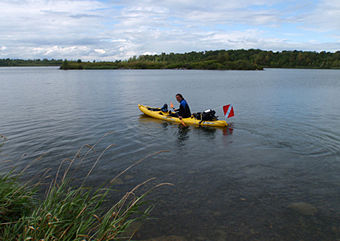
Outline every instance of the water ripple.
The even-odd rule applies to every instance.
[[[212,226],[229,237],[233,235],[245,240],[245,233],[258,232],[257,240],[294,240],[289,234],[299,232],[298,228],[304,229],[307,233],[318,228],[323,235],[315,237],[329,237],[334,227],[339,224],[339,214],[340,130],[340,85],[339,72],[324,70],[268,70],[255,72],[239,71],[143,71],[139,70],[113,71],[60,71],[56,69],[20,68],[10,69],[0,69],[0,133],[8,137],[8,141],[0,148],[0,171],[8,170],[12,164],[23,168],[40,156],[45,156],[33,164],[27,173],[28,177],[37,176],[47,168],[57,169],[62,159],[73,157],[80,147],[87,144],[94,145],[101,138],[94,151],[81,163],[75,163],[74,179],[83,177],[92,166],[93,162],[106,147],[114,144],[103,156],[91,177],[92,186],[107,181],[133,163],[149,154],[162,150],[170,151],[149,158],[129,172],[128,178],[122,178],[116,189],[126,190],[148,178],[155,177],[161,182],[172,182],[176,186],[171,192],[167,189],[157,191],[152,197],[159,202],[154,214],[160,220],[154,225],[144,227],[144,239],[169,234],[171,229],[176,233],[185,233],[192,239],[217,240],[216,234],[210,232]],[[184,127],[143,116],[138,109],[137,104],[146,104],[158,106],[175,101],[174,95],[180,91],[187,100],[193,112],[215,107],[219,116],[223,116],[221,105],[234,104],[235,116],[230,121],[232,125],[229,129]],[[309,202],[319,210],[316,216],[308,217],[291,214],[287,207],[295,202]],[[201,237],[197,237],[197,230],[201,231]]]

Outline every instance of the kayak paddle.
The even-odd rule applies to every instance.
[[[183,120],[179,117],[178,113],[175,111],[174,106],[172,102],[170,102],[170,107],[174,110],[180,121],[183,126],[186,127],[186,125]]]

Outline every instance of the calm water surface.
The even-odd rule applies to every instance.
[[[9,139],[0,149],[0,171],[4,172],[13,166],[24,167],[28,164],[32,165],[26,172],[27,178],[40,176],[48,167],[55,171],[62,159],[72,157],[81,146],[96,143],[104,134],[113,131],[99,142],[94,153],[80,163],[76,163],[72,175],[76,178],[82,178],[91,167],[96,156],[110,144],[116,144],[105,153],[89,179],[89,186],[106,182],[130,165],[149,154],[162,150],[169,151],[148,158],[117,181],[117,189],[124,191],[152,177],[157,177],[154,183],[171,182],[175,187],[161,187],[149,197],[156,202],[153,217],[158,219],[146,222],[135,238],[144,239],[172,236],[173,240],[340,240],[340,70],[310,70],[268,69],[261,71],[127,70],[62,71],[53,67],[43,68],[0,68],[0,133]],[[222,117],[222,105],[232,103],[235,110],[235,116],[231,121],[231,127],[226,129],[187,128],[148,118],[141,114],[137,107],[139,103],[154,106],[160,106],[171,101],[175,102],[175,95],[178,91],[184,95],[194,113],[212,107]]]

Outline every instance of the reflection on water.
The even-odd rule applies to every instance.
[[[226,128],[212,127],[196,127],[195,129],[198,131],[202,132],[205,135],[210,137],[215,138],[215,134],[217,130],[223,130]]]
[[[147,123],[154,122],[152,123],[164,124],[165,127],[170,123],[159,119],[158,119],[150,117],[144,114],[140,114],[139,118],[137,119],[142,123]]]
[[[200,136],[203,135],[206,137],[209,137],[209,139],[215,139],[216,137],[216,133],[217,131],[221,132],[224,136],[231,135],[232,135],[233,131],[233,130],[232,126],[224,127],[214,127],[198,126],[192,125],[194,126],[184,126],[178,123],[173,123],[162,120],[156,119],[143,114],[142,113],[139,117],[139,122],[144,124],[153,123],[158,125],[154,125],[153,127],[157,128],[157,126],[162,126],[165,130],[169,125],[172,126],[177,126],[177,131],[176,135],[178,139],[178,144],[184,144],[186,140],[190,139],[190,134],[189,136],[190,131],[194,131],[196,135]]]
[[[178,125],[178,133],[177,131],[178,140],[179,144],[183,144],[189,137],[189,135],[188,135],[190,131],[190,130],[189,126]]]
[[[223,135],[227,136],[228,135],[232,135],[234,130],[232,126],[232,125],[229,126],[223,129]]]

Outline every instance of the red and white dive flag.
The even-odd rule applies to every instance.
[[[229,104],[230,105],[228,105],[223,106],[223,108],[224,114],[226,119],[234,116],[234,113],[233,106]]]

